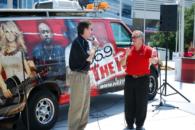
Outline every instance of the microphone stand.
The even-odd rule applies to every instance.
[[[162,96],[168,96],[176,94],[178,94],[182,97],[187,101],[189,102],[191,101],[187,98],[177,90],[171,85],[168,83],[167,78],[167,72],[168,64],[167,66],[168,56],[168,50],[167,52],[168,48],[168,45],[167,40],[169,33],[167,32],[165,32],[166,51],[165,60],[165,79],[163,80],[163,84],[161,85],[159,89],[160,89],[160,103],[157,105],[153,105],[151,106],[155,106],[155,110],[152,111],[154,111],[161,107],[164,107],[162,106],[166,107],[179,108],[177,107],[163,103],[162,98]],[[175,93],[169,94],[167,94],[167,86],[169,86],[173,91],[174,89]],[[162,88],[162,92],[161,90]]]

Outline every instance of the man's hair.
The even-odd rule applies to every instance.
[[[138,37],[141,38],[142,38],[143,44],[145,42],[144,39],[144,33],[142,31],[138,30],[134,30],[133,33],[138,34]]]
[[[90,28],[88,27],[92,24],[88,21],[81,21],[78,25],[77,27],[78,35],[82,35],[83,34],[85,29],[88,28]]]

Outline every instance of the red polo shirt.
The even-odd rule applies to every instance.
[[[140,49],[140,50],[137,51],[133,45],[131,48],[131,53],[128,55],[126,65],[126,73],[129,75],[141,75],[150,74],[150,67],[149,58],[151,58],[152,54],[152,48],[148,46],[144,45],[142,45]]]

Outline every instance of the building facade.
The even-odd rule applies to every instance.
[[[133,0],[127,0],[129,1],[125,0],[103,0],[107,2],[108,2],[110,7],[106,12],[102,14],[104,16],[116,18],[122,19],[128,26],[132,26],[132,8]]]

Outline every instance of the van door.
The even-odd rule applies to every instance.
[[[122,72],[122,68],[118,66],[119,60],[119,56],[117,55],[115,43],[114,45],[112,39],[110,39],[110,30],[108,26],[109,24],[109,20],[101,19],[94,19],[96,20],[91,20],[92,23],[93,33],[96,37],[97,39],[100,43],[100,45],[96,52],[93,63],[92,64],[91,69],[93,73],[94,88],[96,86],[100,93],[104,93],[109,92],[116,91],[120,89],[122,89],[120,80],[115,75]]]
[[[131,32],[124,24],[119,21],[114,21],[110,23],[111,29],[113,31],[111,31],[114,41],[116,45],[116,49],[115,49],[118,55],[120,55],[120,59],[121,58],[125,55],[126,51],[126,49],[130,47],[132,42],[131,36]],[[126,73],[123,72],[122,76],[120,72],[120,74],[116,74],[117,77],[118,75],[124,77],[124,74]],[[125,70],[125,68],[122,69]]]

